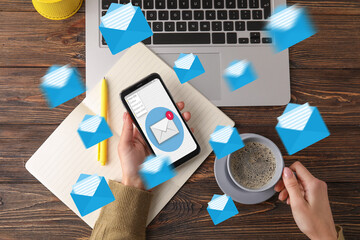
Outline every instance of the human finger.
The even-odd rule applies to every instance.
[[[185,121],[189,121],[191,118],[191,113],[189,112],[184,112],[182,115]]]
[[[283,179],[285,187],[291,199],[291,205],[297,206],[305,203],[305,201],[301,192],[297,179],[291,169],[287,167],[285,167],[283,171]]]
[[[305,192],[301,184],[299,184],[299,186],[302,196],[306,199],[304,200],[308,200],[306,198]],[[283,191],[286,191],[286,196],[285,200],[286,199],[286,202],[289,206],[290,202],[290,198],[287,191],[286,190],[285,188]],[[284,201],[284,200],[283,200],[279,198],[279,200]],[[284,195],[285,197],[285,193],[283,193]],[[280,194],[279,195],[280,197]]]
[[[303,186],[300,182],[299,187],[301,192],[303,196],[304,198],[305,196],[305,191]]]
[[[306,189],[307,184],[316,178],[298,161],[297,161],[291,165],[290,168],[292,170],[295,172],[296,172],[296,178],[301,182],[305,189]]]
[[[280,179],[276,184],[274,188],[275,191],[278,192],[282,191],[284,188],[285,187],[282,179]]]
[[[132,141],[133,135],[133,126],[132,121],[128,113],[126,111],[123,116],[123,127],[122,132],[120,138],[120,144],[126,144]]]
[[[183,101],[179,102],[176,103],[176,104],[179,110],[182,111],[184,109],[185,105]]]
[[[278,199],[281,201],[285,201],[287,199],[289,195],[288,196],[288,191],[285,189],[283,189],[279,194]]]
[[[148,155],[151,153],[151,152],[147,144],[144,139],[140,133],[137,128],[134,128],[133,134],[134,138],[135,139],[143,146],[147,156]]]
[[[143,144],[145,144],[145,141],[141,135],[137,128],[133,128],[133,135],[134,139],[136,139],[142,143]]]

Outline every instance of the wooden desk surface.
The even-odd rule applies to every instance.
[[[24,164],[59,124],[85,96],[80,96],[52,110],[49,110],[38,87],[40,78],[51,64],[70,64],[79,67],[84,77],[85,59],[85,22],[84,5],[79,13],[65,21],[50,21],[37,14],[33,8],[30,0],[0,0],[0,239],[87,239],[92,230],[60,201],[24,169]],[[288,156],[275,130],[276,117],[280,115],[285,107],[227,107],[221,109],[235,121],[239,132],[250,132],[262,134],[276,142],[284,154],[287,167],[298,159],[315,175],[328,183],[329,195],[335,222],[343,226],[346,239],[360,239],[360,54],[360,4],[358,0],[298,0],[303,5],[309,8],[320,32],[290,49],[291,103],[308,103],[318,107],[332,135],[292,156]],[[237,204],[240,214],[215,227],[206,211],[207,203],[214,194],[222,194],[216,183],[213,171],[214,157],[213,153],[201,166],[148,227],[148,238],[156,239],[306,239],[294,223],[289,206],[280,202],[274,197],[261,204],[250,206]]]

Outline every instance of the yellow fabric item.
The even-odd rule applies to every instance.
[[[115,181],[109,180],[109,186],[115,197],[115,201],[103,207],[99,217],[94,227],[90,240],[111,240],[113,239],[120,240],[124,239],[129,240],[141,240],[145,239],[146,226],[146,222],[149,210],[152,194],[150,192],[141,190],[137,188],[126,186]]]
[[[40,14],[46,18],[53,20],[62,20],[70,17],[74,15],[80,8],[82,4],[83,0],[32,0],[34,7],[37,11]]]

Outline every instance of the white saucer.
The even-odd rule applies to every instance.
[[[242,189],[237,186],[231,179],[227,170],[227,156],[220,159],[215,159],[214,170],[216,180],[220,188],[226,195],[230,196],[235,201],[244,204],[256,204],[265,201],[271,197],[275,194],[275,190],[273,188],[260,192],[249,192]]]

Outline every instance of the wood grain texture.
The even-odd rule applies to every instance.
[[[287,3],[289,5],[300,4],[298,5],[307,7],[310,12],[310,13],[318,15],[359,15],[360,11],[360,2],[356,0],[345,1],[337,0],[314,0],[316,1],[308,0],[298,0],[300,1],[292,0],[288,0]]]
[[[85,71],[85,9],[83,5],[78,14],[66,20],[58,21],[48,20],[37,14],[30,0],[0,0],[0,239],[88,239],[92,230],[59,200],[24,169],[25,163],[65,117],[83,100],[84,94],[52,110],[48,108],[39,88],[40,78],[45,74],[47,67],[53,64],[71,64],[78,67],[83,76]],[[274,141],[281,148],[287,167],[298,159],[317,177],[328,182],[329,195],[335,222],[344,226],[345,239],[360,239],[360,233],[360,94],[360,2],[356,0],[347,1],[343,0],[289,0],[290,5],[297,3],[307,7],[319,31],[316,35],[290,48],[291,102],[296,103],[308,102],[319,109],[331,133],[329,137],[297,153],[293,156],[288,156],[275,130],[276,118],[284,111],[284,106],[276,107],[226,107],[221,109],[234,120],[240,133],[251,132],[263,135]],[[212,154],[200,167],[153,221],[148,228],[148,239],[306,239],[295,224],[288,206],[278,201],[276,196],[261,204],[248,206],[236,204],[239,211],[238,215],[218,225],[214,226],[206,210],[207,204],[213,194],[223,194],[216,183],[213,171],[214,155]]]
[[[360,58],[359,54],[353,54],[360,52],[360,44],[355,44],[360,42],[360,15],[337,16],[331,15],[314,15],[313,20],[318,31],[316,34],[309,38],[290,48],[290,62],[291,68],[319,68],[323,69],[330,68],[360,68]],[[352,37],[348,37],[350,33]]]
[[[1,50],[0,67],[20,66],[33,67],[49,66],[55,64],[71,64],[75,66],[84,66],[85,56],[85,17],[83,13],[78,13],[69,19],[60,21],[54,21],[46,19],[35,12],[21,12],[15,14],[11,12],[0,12],[0,38]]]
[[[318,107],[325,121],[329,125],[355,125],[360,122],[360,69],[306,69],[291,69],[291,87],[292,97],[291,102],[301,104],[307,102]],[[84,97],[84,94],[62,105],[51,110],[48,108],[45,100],[39,88],[40,79],[46,72],[46,68],[1,68],[0,83],[0,112],[7,112],[7,114],[0,115],[0,124],[28,124],[35,123],[58,124],[71,112],[73,108],[79,104]],[[235,120],[237,124],[245,126],[255,124],[260,125],[275,126],[277,122],[276,118],[282,114],[285,106],[279,106],[275,107],[241,107],[237,108],[227,107],[220,108],[230,117]],[[80,73],[85,76],[84,68],[80,68]],[[16,113],[19,118],[13,118]]]
[[[0,188],[0,197],[1,201],[0,208],[0,239],[84,239],[88,239],[90,232],[90,228],[68,208],[43,186],[39,184],[30,185],[26,184],[5,185],[1,183]],[[21,218],[21,224],[18,223]]]
[[[236,203],[240,214],[214,227],[206,209],[207,205],[213,194],[222,194],[215,181],[214,175],[203,179],[204,169],[208,169],[209,175],[213,165],[213,160],[204,163],[200,170],[196,172],[173,199],[167,205],[148,227],[147,235],[149,239],[220,239],[247,239],[307,239],[304,235],[299,231],[292,217],[289,206],[278,201],[275,196],[263,203],[255,205],[244,205]],[[20,184],[8,185],[0,184],[0,239],[86,239],[90,236],[91,230],[85,223],[40,184]],[[360,200],[353,192],[359,193],[360,189],[359,185],[351,186],[347,183],[328,183],[330,201],[336,222],[344,227],[346,239],[357,239],[360,233]]]
[[[159,214],[148,228],[148,235],[149,239],[255,239],[307,239],[298,229],[291,215],[289,207],[278,200],[276,196],[263,203],[255,205],[244,205],[236,203],[239,214],[232,218],[216,226],[210,221],[206,209],[208,201],[212,198],[212,194],[222,194],[221,190],[214,183],[214,176],[206,178],[196,178],[204,172],[197,173],[190,178],[194,181],[189,181],[182,189]],[[346,239],[356,239],[360,235],[359,212],[360,200],[353,197],[360,192],[359,185],[351,188],[351,192],[345,192],[349,184],[335,183],[328,183],[329,197],[336,222],[343,225],[346,233]],[[208,169],[212,172],[213,161],[209,161],[204,163],[201,169]],[[353,224],[345,225],[347,221],[355,223]],[[342,222],[339,218],[348,217]],[[343,187],[344,191],[339,190]],[[198,193],[194,196],[194,192]]]
[[[8,114],[0,115],[0,123],[25,124],[36,124],[40,123],[51,124],[58,124],[85,98],[85,93],[53,109],[49,109],[48,105],[39,87],[41,82],[41,77],[46,74],[47,68],[1,68],[0,83],[0,108],[0,112],[5,112]],[[82,76],[85,77],[85,69],[80,67],[79,71]]]
[[[291,156],[287,154],[274,127],[264,126],[240,126],[237,127],[240,133],[248,133],[248,132],[260,134],[272,140],[278,145],[284,156],[285,162],[287,166],[298,160],[308,167],[311,172],[317,177],[326,181],[337,182],[359,182],[360,170],[360,163],[359,159],[360,153],[359,142],[360,128],[355,126],[330,126],[329,130],[332,134],[327,138]],[[0,183],[16,184],[17,183],[37,183],[37,180],[32,177],[24,168],[25,163],[55,129],[57,125],[33,125],[0,125],[1,129],[0,134],[1,149],[0,160]],[[204,174],[204,178],[210,177]]]

